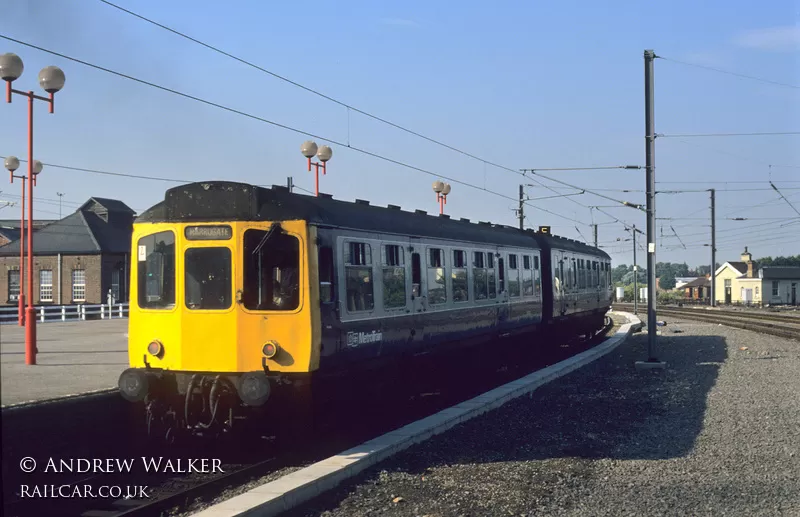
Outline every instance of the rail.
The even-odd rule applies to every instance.
[[[41,323],[64,321],[80,321],[102,319],[128,318],[129,303],[106,304],[47,305],[36,306],[37,321]],[[0,325],[18,324],[18,306],[13,306],[0,307]]]

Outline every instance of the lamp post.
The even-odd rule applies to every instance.
[[[325,145],[318,148],[316,143],[313,141],[305,141],[301,146],[301,153],[308,159],[308,171],[311,171],[312,164],[314,166],[316,171],[315,176],[315,196],[319,196],[319,171],[321,165],[323,174],[324,176],[326,173],[326,162],[330,160],[332,156],[332,150],[329,146]],[[315,154],[321,162],[312,163],[311,159]]]
[[[433,189],[437,196],[437,201],[439,204],[440,211],[440,215],[442,215],[444,206],[446,203],[446,196],[450,193],[451,189],[450,184],[441,182],[437,180],[433,184]]]
[[[18,298],[18,322],[19,326],[25,326],[25,297],[23,288],[24,284],[24,245],[25,241],[24,237],[25,229],[25,181],[28,177],[24,175],[15,175],[14,172],[19,168],[20,162],[16,156],[9,156],[5,161],[4,166],[9,170],[10,176],[10,181],[13,185],[14,178],[21,179],[21,202],[20,239],[19,291]],[[43,167],[42,163],[38,160],[34,160],[33,168],[34,178],[33,184],[36,185],[36,176],[42,171]],[[29,291],[29,297],[33,295]]]
[[[33,303],[33,200],[32,194],[36,174],[33,156],[33,113],[34,101],[38,99],[48,103],[50,113],[54,113],[54,94],[62,89],[65,83],[65,75],[60,68],[53,66],[44,67],[38,74],[39,85],[50,95],[46,97],[35,95],[33,91],[26,91],[12,89],[12,83],[22,75],[24,68],[21,58],[15,54],[8,53],[0,55],[0,79],[7,81],[6,94],[7,103],[12,103],[12,93],[28,97],[28,172],[27,176],[28,188],[28,218],[27,237],[28,271],[27,284],[28,302],[25,314],[26,365],[36,365],[36,337],[35,310]]]

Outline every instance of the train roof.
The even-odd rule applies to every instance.
[[[320,193],[319,197],[293,193],[286,187],[276,186],[268,188],[230,181],[209,181],[192,183],[166,190],[165,199],[144,212],[136,219],[136,223],[173,222],[250,221],[305,220],[312,224],[384,233],[408,235],[533,248],[540,248],[542,242],[547,246],[606,255],[601,251],[569,239],[538,234],[530,230],[522,231],[514,227],[483,222],[474,223],[467,219],[452,219],[447,215],[429,215],[423,210],[403,211],[399,206],[391,205],[384,207],[372,205],[368,201],[358,199],[352,202],[333,199],[331,195]]]

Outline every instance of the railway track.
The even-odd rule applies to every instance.
[[[719,324],[769,335],[800,341],[800,318],[789,316],[782,316],[775,314],[766,314],[753,312],[724,310],[720,309],[665,307],[658,307],[657,312],[658,317],[665,316],[680,317],[692,320]],[[619,309],[632,310],[632,304],[615,304],[614,307]],[[646,313],[646,309],[640,309],[640,313]]]

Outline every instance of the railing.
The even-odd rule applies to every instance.
[[[45,305],[35,307],[38,322],[74,321],[104,319],[121,318],[128,317],[129,303],[115,303],[113,304],[89,304],[67,305]],[[18,320],[18,306],[5,306],[0,308],[0,325],[16,324]]]

